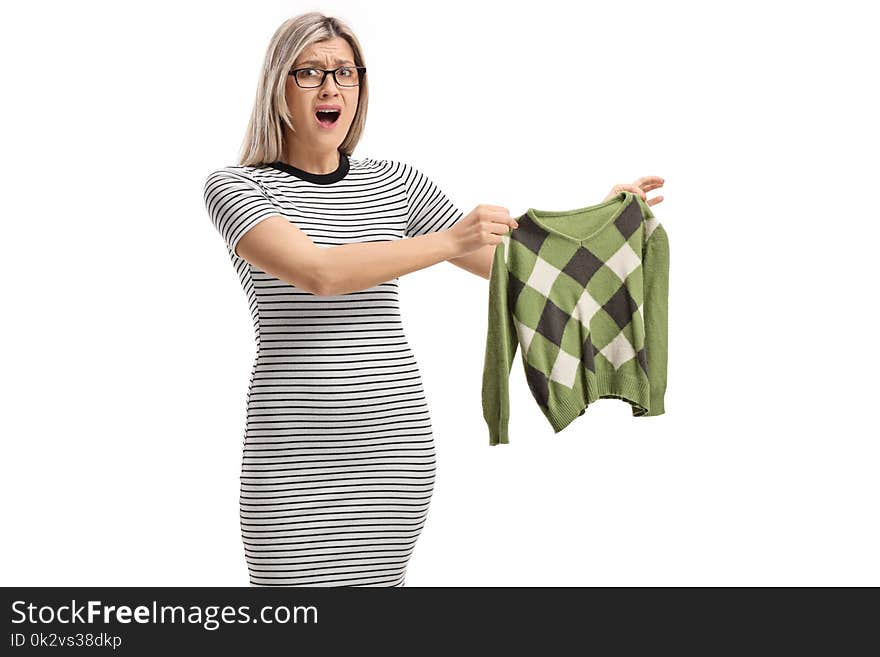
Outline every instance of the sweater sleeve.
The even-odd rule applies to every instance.
[[[508,443],[508,428],[510,408],[509,401],[509,377],[512,365],[518,346],[518,338],[513,321],[513,308],[509,308],[507,260],[504,247],[509,247],[509,240],[496,245],[490,277],[488,301],[488,324],[482,386],[482,398],[483,414],[489,430],[490,445],[504,444]]]
[[[662,225],[658,222],[654,226],[645,243],[643,259],[644,275],[644,320],[646,336],[646,357],[650,390],[650,408],[647,416],[662,415],[665,411],[665,394],[667,382],[668,335],[669,246],[667,233]],[[658,221],[652,217],[653,222]]]

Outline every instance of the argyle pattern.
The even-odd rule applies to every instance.
[[[526,380],[532,395],[557,434],[600,398],[616,398],[631,403],[633,416],[663,415],[667,365],[667,326],[669,249],[666,231],[640,196],[623,191],[605,203],[570,212],[536,212],[540,224],[527,213],[518,218],[518,228],[509,231],[496,248],[490,277],[488,325],[482,389],[483,411],[490,435],[490,445],[509,443],[509,376],[516,352],[519,347]],[[586,239],[578,239],[577,233],[590,217],[613,218]]]

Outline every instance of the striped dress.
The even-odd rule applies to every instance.
[[[236,255],[236,244],[249,229],[270,216],[279,215],[294,223],[319,247],[394,240],[447,229],[464,215],[429,178],[408,164],[392,160],[356,159],[341,153],[339,167],[331,173],[313,174],[281,162],[256,166],[229,166],[210,172],[204,184],[204,200],[212,223],[221,235],[245,293],[255,327],[256,354],[248,387],[240,488],[240,524],[251,586],[403,586],[407,564],[425,522],[434,485],[435,457],[431,420],[418,365],[404,332],[398,302],[398,278],[364,290],[332,296],[316,296],[268,274]]]

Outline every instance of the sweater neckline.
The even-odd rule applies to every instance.
[[[306,181],[321,185],[335,183],[345,178],[350,168],[349,157],[344,153],[338,150],[339,156],[339,163],[337,169],[331,172],[320,174],[309,172],[279,160],[268,164],[270,166],[276,169],[287,173]]]
[[[547,232],[581,245],[587,242],[600,233],[604,231],[606,227],[617,219],[633,200],[635,194],[625,190],[604,202],[568,211],[547,211],[529,207],[526,213],[535,223]],[[546,220],[558,217],[567,217],[584,213],[588,213],[616,204],[620,204],[613,214],[587,236],[582,238],[569,235],[548,224]]]

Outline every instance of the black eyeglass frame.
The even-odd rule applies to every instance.
[[[296,68],[289,71],[288,74],[294,76],[295,83],[301,88],[319,88],[324,85],[327,75],[332,73],[335,81],[338,86],[349,88],[354,88],[360,86],[361,81],[366,73],[366,66],[353,66],[345,65],[336,68],[327,70],[317,68],[312,66]],[[296,76],[296,73],[301,70],[314,70],[322,72],[323,76],[319,84],[314,86],[302,86]],[[344,84],[340,83],[336,73],[341,69],[356,69],[358,72],[358,84],[352,85]]]

